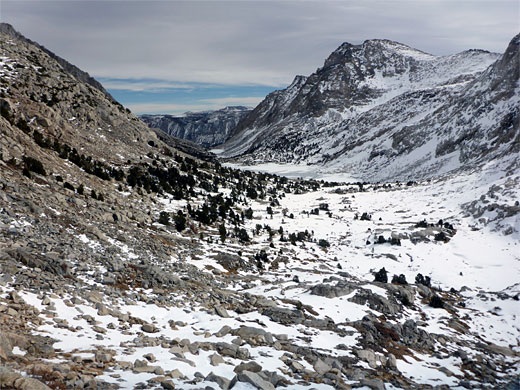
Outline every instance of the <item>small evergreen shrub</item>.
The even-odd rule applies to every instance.
[[[325,239],[321,239],[318,241],[318,245],[322,248],[326,248],[330,247],[330,243]]]
[[[161,211],[159,217],[158,222],[163,225],[167,226],[170,225],[169,215],[167,212],[163,211]]]
[[[416,277],[415,279],[415,283],[423,285],[427,287],[431,287],[431,278],[428,276],[424,277],[420,272]]]
[[[176,230],[180,232],[184,230],[186,227],[187,222],[184,214],[180,209],[177,214],[174,217],[174,222]]]
[[[402,274],[398,275],[394,275],[392,279],[392,283],[395,284],[407,285],[406,277]]]
[[[373,217],[369,214],[365,212],[361,215],[360,220],[363,221],[370,221],[372,218]]]
[[[41,161],[38,160],[34,158],[26,156],[24,156],[23,159],[25,166],[28,170],[44,176],[46,176],[46,172]]]
[[[388,282],[388,278],[386,269],[384,267],[379,270],[379,271],[375,273],[375,277],[374,281],[377,282],[386,283]]]
[[[444,301],[437,295],[433,295],[429,303],[430,306],[434,308],[444,308]]]

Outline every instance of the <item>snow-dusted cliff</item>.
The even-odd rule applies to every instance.
[[[162,115],[141,115],[140,118],[152,128],[158,128],[170,135],[191,141],[203,146],[209,147],[221,144],[228,139],[230,133],[241,119],[245,117],[250,112],[249,108],[241,106],[231,106],[226,108],[214,111],[194,112],[189,112],[182,116]]]
[[[265,161],[324,164],[331,169],[344,171],[365,180],[401,179],[427,177],[465,166],[472,166],[486,160],[518,149],[518,123],[520,99],[518,85],[518,36],[513,39],[504,56],[480,50],[470,50],[454,55],[438,57],[425,53],[402,44],[386,40],[369,40],[360,45],[343,44],[327,58],[323,67],[308,77],[298,76],[287,89],[273,92],[238,124],[231,139],[225,144],[223,157],[241,156],[242,161],[252,162]]]

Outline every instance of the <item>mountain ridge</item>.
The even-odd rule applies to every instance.
[[[429,168],[395,172],[382,169],[388,160],[372,161],[369,156],[389,156],[401,153],[403,149],[394,149],[399,144],[380,137],[386,132],[390,134],[398,130],[402,134],[401,139],[416,132],[418,141],[420,129],[426,122],[420,117],[425,115],[424,107],[432,108],[425,101],[436,101],[437,109],[455,104],[462,107],[465,96],[463,90],[503,56],[474,48],[449,56],[434,56],[388,40],[369,40],[360,45],[344,43],[325,60],[324,66],[308,77],[298,78],[299,84],[294,82],[286,89],[273,92],[239,123],[229,141],[224,145],[222,157],[236,157],[249,164],[264,162],[285,162],[323,165],[323,169],[346,170],[362,180],[401,180],[424,177],[425,171],[432,176],[436,173]],[[353,144],[363,142],[354,135],[369,131],[367,125],[371,121],[379,126],[378,135],[371,141],[373,152],[364,152],[364,160],[357,163],[349,162],[356,159],[352,152]],[[508,103],[511,110],[511,115],[515,116],[514,102],[519,96],[512,91],[509,98],[515,100]],[[433,132],[438,127],[432,119],[427,124]],[[399,125],[409,122],[407,130],[399,130]],[[399,99],[408,107],[397,107]],[[377,165],[373,170],[367,167],[371,162]],[[395,118],[395,112],[401,112],[402,117]],[[284,153],[289,149],[294,153]],[[376,138],[381,140],[377,146]]]
[[[7,23],[0,23],[0,32],[27,42],[41,49],[58,62],[63,68],[77,79],[86,83],[94,87],[99,90],[112,101],[117,102],[105,89],[100,82],[99,82],[87,73],[51,51],[43,46],[27,38],[22,34],[16,30],[15,30],[13,26]]]
[[[224,143],[229,137],[230,132],[243,117],[248,114],[251,109],[243,106],[230,106],[222,109],[209,111],[195,112],[187,112],[180,116],[160,114],[146,114],[140,115],[140,119],[153,128],[158,128],[170,135],[191,141],[205,147],[212,147]]]

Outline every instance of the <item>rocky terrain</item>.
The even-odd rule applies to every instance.
[[[77,78],[40,47],[10,34],[0,34],[0,388],[5,389],[309,389],[518,389],[520,374],[519,210],[520,181],[514,154],[488,162],[485,167],[429,180],[372,184],[297,180],[233,169],[219,164],[211,154],[149,127],[98,89]]]
[[[152,115],[150,114],[140,115],[140,119],[152,128],[159,128],[168,134],[178,138],[185,139],[206,147],[211,147],[222,144],[229,138],[231,131],[235,128],[239,121],[249,113],[251,109],[241,106],[231,106],[223,109],[213,111],[193,112],[187,112],[183,116],[161,115]]]
[[[308,77],[298,76],[288,88],[273,92],[237,125],[230,140],[223,146],[223,157],[240,157],[239,161],[249,164],[274,162],[322,165],[327,171],[345,171],[362,181],[406,180],[430,177],[462,168],[479,166],[503,154],[516,154],[520,152],[519,139],[520,95],[518,87],[520,55],[520,37],[515,36],[502,56],[480,50],[470,50],[450,56],[436,57],[396,42],[385,40],[369,40],[360,45],[343,44],[331,54],[322,67]]]

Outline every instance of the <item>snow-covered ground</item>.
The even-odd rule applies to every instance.
[[[70,304],[71,296],[41,296],[27,292],[21,294],[25,301],[41,310],[51,309],[56,315],[37,328],[37,332],[60,340],[53,346],[63,353],[92,358],[97,348],[109,349],[118,363],[111,372],[103,374],[102,379],[129,389],[158,375],[154,373],[138,373],[124,368],[124,362],[133,362],[151,352],[157,361],[149,363],[168,371],[178,370],[187,378],[213,373],[231,380],[235,375],[232,369],[242,361],[227,357],[222,365],[210,365],[211,351],[183,352],[184,359],[176,359],[169,345],[140,346],[138,338],[143,336],[141,325],[136,323],[123,329],[118,325],[118,315],[126,313],[154,326],[157,332],[150,336],[171,340],[187,339],[191,342],[232,342],[234,337],[229,334],[218,338],[216,334],[225,324],[234,329],[244,326],[260,327],[275,335],[284,335],[296,345],[311,347],[330,356],[353,356],[361,335],[356,329],[343,323],[361,320],[368,312],[380,316],[380,312],[350,300],[357,291],[333,299],[311,294],[309,287],[342,273],[376,295],[387,297],[387,290],[373,283],[375,272],[384,266],[390,276],[403,274],[411,284],[418,273],[431,277],[432,285],[446,292],[453,288],[462,292],[466,306],[455,309],[470,329],[465,335],[457,334],[449,324],[452,315],[443,309],[433,308],[417,299],[414,305],[406,309],[393,322],[402,323],[409,319],[420,320],[422,329],[432,333],[479,340],[520,351],[520,302],[511,297],[520,293],[520,247],[517,216],[508,222],[517,231],[505,236],[494,224],[479,223],[466,214],[462,205],[486,194],[490,186],[500,186],[510,179],[491,168],[489,170],[407,185],[394,183],[384,188],[366,184],[361,192],[359,185],[341,185],[301,194],[287,193],[271,215],[267,211],[268,201],[250,201],[254,217],[245,224],[253,241],[246,246],[230,239],[224,244],[220,242],[216,231],[207,233],[215,239],[203,245],[203,255],[185,259],[208,273],[210,268],[225,271],[213,258],[219,252],[239,253],[245,261],[263,249],[270,260],[263,273],[241,271],[227,286],[230,292],[248,293],[266,297],[281,307],[291,308],[291,299],[313,309],[317,319],[330,319],[343,330],[342,334],[301,325],[282,325],[257,312],[242,314],[228,310],[229,318],[218,316],[179,295],[175,305],[158,305],[147,300],[155,295],[152,290],[135,290],[139,299],[131,304],[123,298],[116,302],[104,302],[111,310],[104,312],[90,302]],[[414,357],[405,356],[397,361],[397,367],[405,377],[424,384],[446,384],[456,389],[462,376],[460,359],[454,357],[442,359],[417,352]],[[253,360],[264,368],[290,379],[281,358],[285,352],[264,346],[247,346]],[[253,234],[258,224],[277,230],[281,227],[287,234],[307,231],[313,236],[313,242],[280,242],[277,235],[271,242],[265,229]],[[455,227],[455,233],[447,242],[434,240],[434,234],[439,230],[417,227],[419,221],[435,224],[441,219]],[[261,171],[315,178],[319,175],[299,167],[279,167],[272,165],[256,167]],[[158,209],[172,212],[184,206],[183,202],[170,201],[165,198],[156,204]],[[110,240],[130,261],[136,257],[132,247]],[[520,188],[515,187],[504,195],[502,202],[513,204],[520,196]],[[400,238],[401,245],[376,244],[379,236]],[[78,236],[78,240],[94,249],[101,245],[83,234]],[[200,388],[178,377],[174,382],[182,389]],[[281,252],[288,260],[273,268],[272,261]],[[252,389],[249,384],[240,382],[233,389]],[[326,384],[314,384],[314,389],[333,389]],[[331,245],[325,248],[318,245],[321,238]],[[371,214],[371,220],[360,220],[363,213]],[[290,389],[306,389],[304,385],[294,384]],[[495,299],[502,292],[511,298]],[[440,367],[448,368],[451,376],[442,371]],[[313,369],[302,359],[301,365]],[[516,358],[503,356],[505,362]],[[359,361],[359,366],[368,367],[365,362]],[[100,338],[100,328],[106,330]]]

